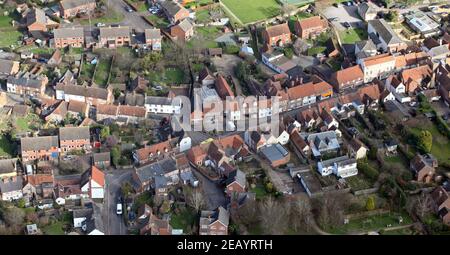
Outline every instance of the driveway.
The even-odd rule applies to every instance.
[[[123,218],[124,214],[120,216],[116,214],[116,206],[119,196],[121,196],[121,186],[124,182],[132,180],[132,169],[125,170],[115,170],[106,174],[105,181],[105,196],[103,206],[103,220],[105,228],[105,235],[127,235],[127,228]]]
[[[360,27],[364,26],[364,22],[360,19],[359,13],[358,15],[357,10],[358,7],[356,5],[354,6],[346,6],[338,7],[331,6],[327,8],[323,11],[323,15],[329,20],[332,19],[336,19],[331,21],[332,25],[337,29],[342,31],[346,29],[342,24],[346,22],[350,23],[352,27]]]
[[[225,206],[227,202],[225,197],[224,188],[222,187],[218,184],[210,180],[200,173],[195,169],[193,169],[193,172],[195,176],[200,182],[200,184],[202,188],[204,197],[206,198],[207,208],[209,210],[213,210],[220,206]]]
[[[134,29],[138,33],[142,33],[146,29],[152,28],[152,26],[146,22],[142,17],[150,15],[150,13],[146,11],[144,12],[127,12],[125,8],[128,6],[124,1],[120,0],[112,0],[114,1],[109,1],[110,6],[116,11],[124,15],[124,19],[120,24],[120,25],[129,26]]]

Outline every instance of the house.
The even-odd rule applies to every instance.
[[[430,67],[426,65],[422,66],[416,67],[415,68],[407,69],[402,71],[400,76],[401,80],[405,87],[405,93],[412,94],[414,94],[417,90],[427,86],[431,80],[432,73],[433,73]]]
[[[360,60],[361,69],[363,70],[364,78],[365,83],[373,81],[376,78],[382,79],[386,77],[395,71],[396,67],[396,62],[395,58],[391,55],[387,54],[381,54],[374,56],[365,58]]]
[[[283,52],[277,50],[272,52],[268,51],[262,54],[262,59],[263,63],[273,70],[280,74],[285,73],[294,68],[297,66],[295,62],[289,59],[285,56]]]
[[[431,57],[431,60],[435,63],[437,63],[441,61],[445,61],[450,55],[450,50],[448,45],[442,45],[435,47],[425,52]]]
[[[281,145],[277,143],[278,144],[272,144],[263,146],[260,150],[260,154],[266,159],[273,168],[276,168],[282,165],[284,165],[288,163],[290,159],[290,153]]]
[[[113,97],[112,89],[108,87],[107,89],[95,87],[87,87],[79,85],[75,85],[58,83],[56,87],[56,99],[61,100],[65,100],[66,102],[75,101],[84,102],[90,105],[111,104],[113,101],[114,95]]]
[[[91,199],[98,200],[103,200],[105,191],[105,173],[104,173],[99,169],[95,166],[92,166],[90,171],[86,172],[85,175],[88,175],[88,179],[85,183],[81,183],[81,191],[86,194],[87,193]]]
[[[130,90],[136,93],[146,93],[149,87],[149,81],[144,78],[143,77],[138,75],[131,83]]]
[[[81,27],[72,27],[68,28],[60,28],[53,30],[54,40],[54,46],[59,49],[60,48],[64,48],[68,46],[71,47],[76,48],[80,48],[84,47],[85,43],[84,29]]]
[[[160,51],[162,48],[162,37],[160,29],[154,28],[152,29],[145,29],[144,33],[145,35],[145,43],[147,47],[154,51]]]
[[[57,159],[59,152],[59,141],[58,136],[44,136],[40,137],[31,137],[21,138],[21,152],[22,162],[27,162],[35,160],[46,160]]]
[[[152,162],[156,160],[160,160],[169,156],[170,155],[173,148],[173,146],[169,139],[166,141],[155,144],[136,150],[133,154],[134,162],[140,164],[144,164]]]
[[[208,55],[211,57],[222,57],[223,52],[222,48],[209,48],[208,51]]]
[[[3,201],[11,201],[19,199],[23,197],[22,189],[23,185],[23,181],[22,176],[13,176],[15,177],[10,177],[2,178],[0,181],[0,199]]]
[[[446,105],[449,106],[450,104],[450,73],[443,67],[438,67],[438,74],[436,77],[436,83],[438,91]]]
[[[372,40],[364,40],[355,43],[355,54],[357,58],[358,59],[362,59],[368,57],[374,56],[378,53],[376,45],[374,44]]]
[[[181,108],[181,104],[180,100],[174,99],[173,100],[167,97],[150,96],[146,96],[145,99],[145,107],[146,111],[150,113],[161,114],[177,114],[180,112]]]
[[[18,166],[18,159],[16,158],[14,159],[1,159],[0,162],[0,180],[4,178],[14,177],[17,176]]]
[[[90,13],[94,11],[96,7],[96,0],[62,0],[59,4],[62,18],[66,19],[77,16],[79,14],[83,14]]]
[[[309,39],[317,37],[319,35],[324,32],[328,28],[328,24],[326,20],[324,20],[319,16],[315,16],[313,17],[307,18],[295,21],[294,25],[295,33],[299,38],[305,39]]]
[[[308,157],[310,153],[310,147],[306,142],[304,139],[297,130],[294,130],[290,135],[290,143],[292,146],[294,150],[294,151],[299,158],[308,158]]]
[[[204,67],[199,73],[198,81],[204,86],[214,85],[216,80],[214,74],[210,71],[208,67]]]
[[[384,147],[386,151],[386,154],[396,154],[397,152],[398,143],[394,140],[392,139],[390,139],[384,143]]]
[[[203,166],[207,155],[206,151],[199,145],[192,147],[187,153],[187,157],[192,164],[198,166]]]
[[[189,11],[181,5],[179,3],[172,1],[164,1],[160,3],[162,9],[164,13],[172,25],[173,24],[174,24],[185,19],[189,17]]]
[[[348,149],[352,157],[354,157],[357,159],[361,159],[366,157],[368,150],[368,149],[360,140],[356,138],[352,138],[348,145]]]
[[[423,12],[419,10],[414,10],[416,11],[411,11],[405,15],[404,14],[405,18],[407,24],[414,30],[419,33],[425,38],[433,36],[438,35],[441,33],[440,28],[440,23],[433,20],[430,16]]]
[[[336,135],[336,131],[325,131],[327,132],[316,133],[308,135],[306,139],[307,143],[310,147],[312,151],[312,153],[315,158],[319,158],[323,156],[324,154],[335,153],[340,150],[340,145]]]
[[[45,173],[34,173],[26,175],[25,180],[25,184],[22,189],[23,197],[27,199],[27,201],[31,201],[31,199],[36,198],[53,198],[54,187],[54,177],[52,173],[47,174]]]
[[[18,73],[20,68],[20,62],[16,61],[8,60],[4,59],[0,59],[0,77],[3,77],[12,76]]]
[[[63,154],[70,151],[77,150],[90,150],[91,147],[90,142],[90,134],[89,127],[60,127],[59,130],[59,136],[61,152]]]
[[[102,169],[109,168],[111,164],[111,156],[109,151],[107,152],[105,152],[93,153],[93,165],[97,167]]]
[[[185,42],[189,40],[194,34],[194,27],[190,20],[189,19],[185,19],[170,28],[170,32],[171,36],[176,38],[177,40]]]
[[[45,76],[34,76],[36,77],[22,75],[24,76],[18,77],[9,76],[7,80],[7,92],[16,94],[23,95],[37,96],[44,95],[46,86],[48,83],[48,77],[44,75]]]
[[[287,89],[288,98],[289,98],[288,106],[288,110],[296,109],[308,105],[313,104],[320,100],[327,98],[333,95],[333,87],[326,82],[321,80],[316,80],[318,81],[313,81],[303,84],[302,83],[298,84],[294,81],[290,81],[292,86]]]
[[[335,91],[339,92],[347,88],[353,88],[360,85],[364,83],[364,75],[360,66],[358,65],[355,66],[340,70],[332,74],[331,79],[331,84],[332,84]]]
[[[449,226],[450,226],[450,197],[448,192],[444,187],[440,186],[439,186],[431,193],[431,197],[434,203],[434,208],[437,213],[443,221],[443,223]]]
[[[366,3],[364,2],[358,5],[357,11],[359,15],[363,20],[367,22],[367,21],[376,19],[377,15],[377,13],[376,6],[370,2]]]
[[[406,43],[402,41],[389,24],[383,19],[374,19],[368,21],[368,30],[369,37],[374,43],[378,47],[376,48],[382,50],[385,52],[397,52],[406,49],[407,47]]]
[[[68,113],[74,117],[81,118],[81,119],[85,117],[89,116],[89,111],[90,107],[88,103],[77,101],[69,101],[68,105],[67,112]]]
[[[317,164],[317,169],[319,173],[323,176],[328,176],[326,175],[334,174],[338,177],[343,178],[354,176],[358,174],[357,164],[356,159],[352,158],[350,158],[347,156],[341,156],[343,157],[334,158],[327,160],[323,161],[319,161]]]
[[[133,171],[133,178],[139,186],[138,191],[140,193],[149,190],[153,189],[157,195],[163,197],[167,196],[168,192],[168,187],[179,182],[179,169],[177,168],[175,160],[171,158],[165,158],[165,159],[137,168]]]
[[[218,74],[217,77],[215,84],[215,87],[218,95],[224,100],[228,99],[226,98],[229,97],[233,97],[235,96],[230,86],[226,80],[222,75]]]
[[[141,121],[145,119],[146,115],[146,109],[143,107],[124,105],[119,105],[117,108],[117,117],[116,122],[119,124],[126,124],[130,123],[133,124],[137,124]]]
[[[93,213],[93,209],[91,208],[85,208],[81,209],[76,209],[72,211],[73,219],[73,224],[74,228],[81,228],[87,219],[91,218]]]
[[[48,61],[47,64],[51,66],[56,66],[60,64],[61,64],[62,60],[62,55],[60,50],[58,49],[56,50],[55,50],[51,57]]]
[[[143,235],[172,235],[172,227],[169,223],[169,219],[167,217],[164,219],[160,219],[155,215],[152,212],[150,207],[149,209],[148,216],[145,218],[149,217],[148,222],[144,227],[140,229],[140,234]]]
[[[100,47],[115,48],[125,46],[127,46],[131,44],[131,32],[129,27],[127,26],[122,26],[124,27],[118,26],[120,27],[104,27],[100,28],[99,41],[99,43]]]
[[[48,32],[48,29],[57,27],[59,24],[48,17],[47,17],[45,13],[42,9],[38,8],[32,8],[34,9],[30,9],[27,11],[26,20],[26,25],[29,32],[34,31]]]
[[[410,169],[413,171],[416,176],[417,181],[427,183],[429,183],[434,179],[435,175],[435,169],[438,165],[437,164],[437,160],[430,154],[423,155],[417,154],[410,162]]]
[[[226,179],[226,184],[225,193],[230,197],[236,194],[245,192],[246,190],[246,174],[240,170],[237,170],[230,173],[227,180]]]
[[[333,116],[328,110],[324,109],[321,113],[320,116],[322,121],[322,125],[326,128],[324,128],[325,130],[338,129],[339,125],[339,124]]]
[[[52,111],[47,115],[44,118],[46,122],[59,123],[63,122],[64,120],[67,116],[67,102],[63,101],[60,101]]]
[[[28,224],[30,225],[26,225],[26,234],[29,235],[37,235],[42,234],[41,230],[39,228],[38,230],[37,224]]]
[[[270,46],[280,46],[280,47],[286,44],[288,44],[292,42],[291,37],[291,33],[289,29],[288,23],[281,23],[283,24],[276,25],[269,27],[265,28],[262,33],[262,37],[264,41],[264,43]]]
[[[220,206],[220,207],[213,211],[201,211],[199,223],[199,235],[228,235],[229,216],[229,212],[224,208]]]

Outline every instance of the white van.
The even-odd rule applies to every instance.
[[[117,205],[116,211],[117,215],[121,215],[122,213],[122,205],[123,204],[119,203]]]

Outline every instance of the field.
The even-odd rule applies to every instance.
[[[348,29],[344,31],[340,32],[340,38],[342,43],[345,44],[352,44],[359,41],[366,40],[367,38],[367,33],[365,30],[357,28],[353,29]]]
[[[267,19],[276,16],[280,13],[280,6],[276,0],[248,0],[244,1],[240,0],[222,0],[222,2],[241,22],[245,24],[258,21]]]

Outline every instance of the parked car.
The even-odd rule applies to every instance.
[[[117,216],[118,215],[122,215],[122,204],[120,203],[118,203],[116,209]]]
[[[128,12],[130,13],[135,11],[134,10],[128,6],[124,9]]]
[[[107,25],[103,23],[102,23],[97,23],[96,26],[99,27],[103,27]]]
[[[343,25],[345,28],[351,28],[351,26],[349,22],[344,22]]]

